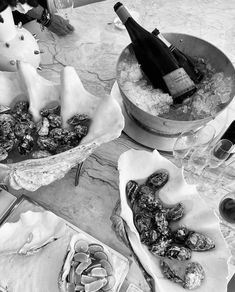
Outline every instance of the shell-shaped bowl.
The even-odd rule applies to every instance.
[[[32,68],[26,64],[20,64],[19,75],[17,76],[18,72],[12,72],[13,76],[9,73],[0,72],[0,78],[1,82],[0,87],[1,94],[0,101],[0,105],[11,106],[19,97],[23,95],[23,99],[29,99],[29,102],[32,114],[34,113],[37,118],[42,107],[46,107],[47,103],[57,99],[61,106],[61,114],[66,115],[66,121],[78,111],[89,113],[91,120],[91,124],[87,135],[81,141],[79,145],[71,149],[55,155],[44,158],[36,159],[28,159],[24,157],[13,157],[13,163],[0,163],[0,182],[8,184],[13,188],[17,190],[22,188],[31,191],[35,191],[40,187],[51,183],[56,180],[61,179],[71,168],[84,161],[95,149],[101,145],[119,137],[124,126],[124,119],[118,102],[110,95],[99,97],[92,95],[84,89],[80,80],[73,67],[65,67],[62,73],[61,80],[61,84],[56,84],[39,76]],[[8,90],[9,86],[14,83],[14,90]],[[24,82],[26,88],[21,89]],[[17,93],[17,97],[13,95]],[[27,71],[32,70],[32,72]]]

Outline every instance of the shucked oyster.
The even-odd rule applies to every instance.
[[[160,264],[161,269],[165,277],[170,280],[181,285],[183,288],[191,290],[200,287],[204,278],[205,278],[205,273],[202,267],[199,263],[195,262],[187,263],[185,267],[179,266],[176,262],[176,264],[169,261],[168,262],[164,261],[161,261]]]
[[[192,231],[187,238],[185,245],[189,248],[194,251],[206,251],[215,248],[215,244],[213,240],[206,235],[196,232]]]
[[[193,251],[206,251],[215,248],[215,244],[213,240],[208,236],[204,234],[190,230],[184,226],[177,228],[173,233],[173,237],[174,241],[178,243],[183,244],[187,247]]]

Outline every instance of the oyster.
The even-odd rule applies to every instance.
[[[188,258],[193,255],[192,259],[203,267],[204,273],[206,279],[198,290],[205,292],[211,291],[212,288],[218,291],[223,292],[227,291],[226,283],[226,279],[228,272],[227,262],[230,256],[230,254],[222,235],[220,231],[218,218],[214,214],[200,197],[197,192],[195,186],[186,184],[179,169],[155,150],[152,152],[136,150],[131,149],[122,154],[119,159],[118,163],[120,186],[121,216],[125,223],[127,236],[132,249],[146,271],[153,279],[154,286],[153,291],[157,291],[161,292],[174,290],[176,292],[181,292],[186,290],[183,286],[186,267],[189,263]],[[150,230],[143,231],[139,233],[134,223],[135,215],[142,212],[136,202],[130,207],[126,193],[127,182],[132,181],[146,185],[147,178],[157,171],[162,169],[167,169],[170,178],[163,188],[158,189],[154,195],[162,202],[163,210],[151,211],[146,208],[142,209],[150,218],[154,218],[157,213],[164,214],[158,217],[167,216],[167,213],[172,207],[177,215],[175,218],[183,226],[177,227],[179,225],[166,217],[169,227],[169,234],[165,237],[158,233],[158,230],[154,223]],[[216,247],[213,251],[203,254],[193,251],[184,244],[190,232],[195,228],[203,230],[203,234],[213,234],[213,239],[216,239],[215,243]],[[170,265],[171,270],[177,271],[177,278],[181,283],[181,285],[177,285],[168,281],[163,277],[159,262],[162,259],[167,263],[178,263],[175,268]],[[174,259],[167,259],[166,254],[171,258],[179,258],[181,261]],[[191,274],[191,267],[187,271],[189,278]],[[151,233],[152,230],[157,231],[157,235],[155,232]],[[181,206],[178,202],[182,202]]]
[[[171,239],[162,237],[158,239],[156,243],[155,243],[151,246],[150,251],[151,251],[153,255],[163,257],[167,256],[166,255],[166,253],[171,245],[172,241]]]
[[[168,279],[176,283],[180,284],[183,288],[191,290],[200,287],[205,277],[205,273],[201,265],[197,262],[192,262],[188,263],[184,266],[183,267],[176,263],[169,262],[162,260],[161,262],[160,260],[160,265],[163,275]]]
[[[185,245],[189,248],[194,251],[206,251],[215,248],[215,244],[213,240],[206,235],[202,234],[197,232],[191,231],[188,236],[186,242],[185,240]]]
[[[165,256],[170,259],[175,259],[179,261],[185,261],[190,259],[192,254],[192,251],[190,249],[183,246],[175,245],[177,244],[173,244],[169,246],[166,251]]]
[[[148,216],[148,214],[141,212],[136,214],[134,219],[137,230],[141,233],[144,231],[148,231],[152,229],[153,228],[153,224],[154,222],[152,217]]]
[[[155,195],[155,191],[147,185],[143,184],[144,185],[139,186],[138,191],[138,206],[143,209],[145,209],[149,211],[153,211],[160,210],[162,209],[162,205],[160,201],[160,200],[157,199]]]
[[[188,227],[182,226],[180,227],[173,232],[173,238],[175,242],[180,243],[185,243],[186,240],[188,236],[190,231],[186,228]]]
[[[169,178],[169,172],[165,169],[161,169],[159,170],[158,170],[154,173],[149,176],[146,182],[146,185],[155,190],[157,190],[163,187],[167,182]]]
[[[166,215],[164,212],[157,212],[155,215],[155,219],[154,217],[155,223],[155,227],[159,233],[163,236],[168,236],[170,233],[169,225],[167,220]]]
[[[182,203],[179,203],[174,206],[170,208],[167,208],[166,211],[166,219],[169,221],[176,221],[182,218],[184,214],[184,207]]]
[[[191,290],[201,286],[202,282],[205,277],[205,273],[202,267],[199,263],[193,262],[191,263],[189,263],[186,267],[184,280],[183,287]]]
[[[8,157],[8,153],[4,148],[0,146],[0,161],[4,160]]]
[[[30,191],[34,191],[43,185],[47,185],[56,180],[61,178],[74,166],[82,162],[100,145],[116,138],[120,135],[124,125],[124,118],[122,114],[120,106],[113,96],[108,95],[100,97],[95,96],[86,91],[81,81],[74,68],[70,67],[65,67],[61,72],[61,84],[56,84],[43,78],[37,73],[36,69],[29,64],[22,62],[17,62],[18,70],[16,74],[21,80],[22,86],[24,89],[22,98],[30,100],[22,102],[22,107],[15,108],[15,116],[19,117],[21,115],[27,121],[32,117],[34,122],[38,122],[41,118],[41,114],[45,117],[61,114],[62,120],[62,125],[70,129],[71,125],[67,124],[67,120],[78,114],[84,114],[89,116],[92,122],[88,121],[81,121],[81,125],[74,125],[73,134],[69,135],[63,133],[65,139],[60,147],[55,152],[51,141],[41,141],[42,148],[49,151],[52,145],[53,154],[58,155],[37,159],[20,161],[16,163],[0,164],[0,171],[4,181],[9,181],[9,184],[15,189],[19,189],[23,188]],[[0,96],[0,104],[11,107],[13,99],[17,96],[11,96],[5,104],[5,97]],[[7,151],[12,149],[15,144],[13,140],[5,146],[6,142],[1,140],[1,144]],[[53,120],[52,126],[57,126],[61,121],[57,118]],[[61,111],[53,110],[61,102]],[[29,113],[25,112],[29,104]],[[8,73],[4,78],[8,81]],[[53,109],[46,110],[47,107],[53,107]],[[81,120],[86,116],[78,118]],[[11,90],[10,94],[15,94]],[[69,145],[65,145],[68,141]]]
[[[138,188],[138,183],[134,181],[132,181],[132,180],[128,182],[126,186],[126,194],[129,200],[131,205],[133,205],[133,203],[137,200]]]
[[[160,262],[160,266],[163,274],[166,278],[176,283],[178,283],[183,284],[183,280],[179,273],[168,265],[166,261],[162,260]]]

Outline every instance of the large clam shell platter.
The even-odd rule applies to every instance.
[[[0,114],[1,134],[0,141],[2,146],[5,145],[4,149],[1,147],[0,156],[0,179],[1,183],[8,183],[14,189],[25,189],[33,192],[43,185],[47,185],[58,179],[61,179],[72,167],[82,162],[100,145],[119,137],[124,126],[124,119],[122,115],[120,107],[116,100],[109,95],[98,97],[88,92],[84,87],[74,68],[69,66],[65,67],[60,73],[60,83],[56,83],[46,79],[41,76],[32,65],[22,62],[18,62],[17,66],[18,68],[17,72],[0,72],[0,104],[1,110]],[[36,157],[32,157],[32,155],[27,153],[32,145],[32,138],[29,134],[33,127],[31,121],[36,125],[38,138],[37,143],[40,139],[41,150],[35,152]],[[18,123],[13,122],[11,117],[9,117],[7,110],[5,114],[1,109],[11,109],[17,117]],[[56,144],[63,135],[66,139],[60,151],[56,151]],[[57,122],[61,123],[60,128],[55,129],[48,134],[48,128]],[[81,124],[74,125],[82,117],[83,120],[89,120],[89,127]],[[23,101],[28,102],[28,112],[23,112],[22,108]],[[52,120],[49,121],[44,112],[48,109],[47,115],[51,110]],[[27,120],[28,125],[27,132],[24,127],[25,123],[25,118],[30,116],[32,120]],[[53,109],[56,111],[57,106],[60,108],[59,117],[54,114]],[[17,147],[22,155],[14,154]],[[8,127],[14,126],[14,131],[8,131]],[[13,148],[12,152],[6,153],[4,150]],[[72,123],[73,125],[73,132],[69,131]],[[54,133],[53,140],[48,136]],[[65,148],[72,144],[75,147]],[[18,142],[14,141],[18,134]],[[52,149],[52,154],[46,151]]]
[[[29,210],[25,212],[21,213],[19,220],[15,222],[6,222],[0,228],[0,235],[1,239],[0,246],[0,292],[7,292],[13,291],[18,292],[22,291],[29,292],[93,292],[98,291],[115,292],[119,290],[125,278],[129,268],[129,264],[127,259],[117,252],[76,227],[67,222],[47,210],[37,212]]]
[[[231,255],[220,229],[219,219],[199,195],[194,185],[188,185],[184,179],[182,170],[160,154],[156,149],[152,152],[131,149],[121,155],[118,162],[119,176],[120,200],[114,210],[112,217],[113,227],[117,235],[131,250],[141,268],[150,287],[151,291],[158,292],[172,291],[179,292],[190,290],[202,292],[216,291],[227,292],[228,263]]]

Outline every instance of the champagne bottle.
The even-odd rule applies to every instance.
[[[199,70],[195,68],[195,65],[193,59],[189,56],[185,54],[169,42],[168,41],[160,32],[157,28],[155,28],[152,33],[156,36],[163,42],[164,42],[169,49],[177,60],[180,67],[184,68],[187,73],[193,81],[197,84],[201,81],[203,77],[203,73]]]
[[[175,103],[181,103],[186,98],[192,95],[196,91],[196,87],[194,83],[185,71],[185,69],[179,66],[177,61],[167,46],[158,38],[138,24],[131,16],[127,9],[123,5],[123,4],[119,2],[114,5],[114,10],[117,14],[125,26],[128,32],[132,42],[132,46],[138,62],[140,65],[142,70],[154,87],[159,88],[159,84],[161,85],[163,79],[166,90],[172,95]]]

